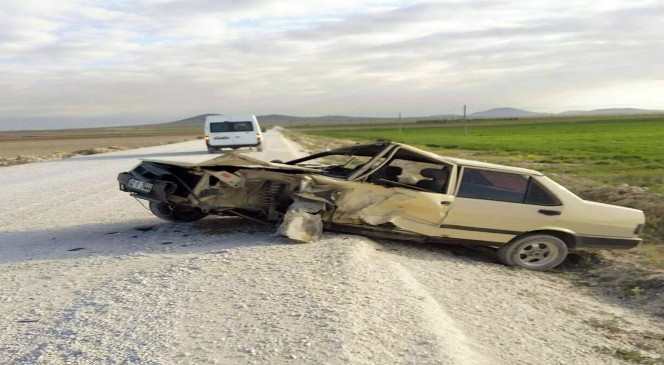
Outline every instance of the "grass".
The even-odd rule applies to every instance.
[[[616,358],[625,361],[637,364],[655,364],[660,362],[649,357],[642,355],[639,351],[623,349],[616,349],[612,355]]]
[[[562,173],[582,176],[610,184],[626,183],[632,185],[647,187],[653,191],[664,192],[664,116],[655,118],[648,117],[581,119],[577,122],[564,121],[558,122],[532,120],[516,123],[512,121],[502,125],[493,120],[473,124],[466,135],[464,127],[457,124],[424,127],[413,125],[351,129],[341,129],[334,127],[327,129],[301,130],[305,133],[322,136],[358,140],[369,140],[384,139],[416,145],[442,154],[471,156],[476,158],[536,168],[548,173]]]

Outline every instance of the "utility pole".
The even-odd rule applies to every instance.
[[[467,116],[467,106],[468,105],[464,104],[463,109],[463,114],[464,132],[467,137],[468,133]]]
[[[398,115],[399,123],[399,129],[400,133],[403,133],[402,126],[402,114],[400,111]]]

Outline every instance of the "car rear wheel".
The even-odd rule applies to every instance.
[[[549,235],[537,234],[523,237],[509,244],[498,249],[498,257],[501,262],[510,266],[517,266],[533,270],[544,271],[554,268],[562,263],[568,255],[568,248],[564,241],[556,237]]]
[[[191,222],[199,220],[205,217],[207,214],[197,208],[178,206],[172,206],[166,203],[158,202],[150,202],[149,207],[151,212],[157,217],[170,222]]]

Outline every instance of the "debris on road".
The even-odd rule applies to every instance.
[[[138,231],[145,232],[151,231],[155,229],[157,227],[155,226],[142,226],[140,227],[135,227],[134,229]]]

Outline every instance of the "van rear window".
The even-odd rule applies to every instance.
[[[229,122],[218,122],[210,123],[210,133],[236,132],[249,132],[254,130],[253,123],[248,121],[246,122]]]

